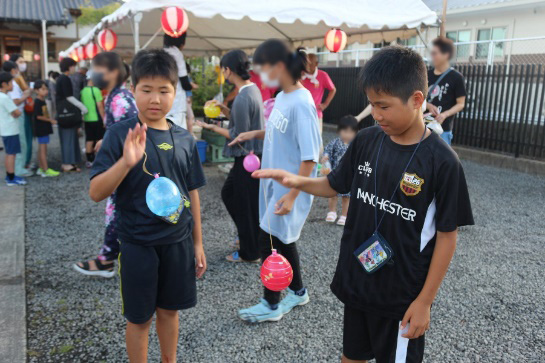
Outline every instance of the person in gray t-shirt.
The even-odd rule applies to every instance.
[[[260,91],[256,85],[250,81],[248,56],[241,50],[232,50],[222,57],[220,64],[225,80],[235,85],[239,92],[230,109],[222,104],[217,103],[229,120],[229,125],[227,129],[214,124],[198,122],[200,126],[224,136],[226,141],[222,155],[229,157],[234,157],[234,164],[226,180],[221,193],[222,199],[237,228],[238,233],[239,249],[226,257],[229,262],[259,262],[260,253],[259,246],[259,181],[251,177],[251,174],[244,169],[243,162],[245,156],[252,152],[260,158],[262,153],[263,145],[263,140],[254,139],[228,147],[229,142],[241,133],[263,129],[263,103]]]

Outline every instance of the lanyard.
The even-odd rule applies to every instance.
[[[156,144],[155,143],[151,135],[148,131],[147,136],[148,140],[149,139],[152,144],[160,165],[162,173],[163,172],[167,177],[166,173],[167,167],[166,169],[164,165]],[[175,152],[176,152],[175,148],[175,144],[173,136],[172,128],[169,124],[169,131],[171,138],[172,142],[173,150],[171,165],[173,165],[175,161]],[[150,175],[154,175],[148,171],[146,167],[147,155],[146,153],[146,157],[144,161],[143,166],[144,171]]]
[[[376,200],[374,208],[375,216],[375,233],[377,232],[382,222],[385,215],[386,215],[386,210],[382,215],[379,222],[378,217],[378,208],[377,206],[378,202],[377,185],[378,163],[382,148],[383,144],[386,134],[384,133],[382,138],[380,144],[377,155],[374,172],[374,180],[375,196]],[[426,134],[427,129],[425,126],[424,132],[420,140],[416,146],[402,174],[401,178],[394,189],[394,191],[389,199],[390,202],[392,202],[397,190],[397,185],[401,183],[402,180],[420,145]]]

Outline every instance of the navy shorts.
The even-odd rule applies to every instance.
[[[362,311],[345,305],[344,314],[343,345],[343,353],[346,358],[353,360],[365,360],[376,359],[376,363],[421,363],[423,359],[425,340],[424,335],[416,339],[408,339],[401,336],[400,325],[401,321],[377,315],[378,314]]]
[[[3,142],[5,149],[6,154],[10,155],[14,155],[20,153],[21,153],[21,147],[20,142],[19,135],[14,135],[10,136],[2,136]]]
[[[37,136],[37,140],[39,144],[48,144],[50,143],[50,139],[49,135],[44,136],[38,137]]]
[[[122,313],[129,322],[136,324],[142,324],[151,319],[157,307],[168,310],[180,310],[194,307],[197,301],[196,292],[196,278],[193,241],[191,237],[180,242],[166,245],[150,246],[144,246],[128,242],[120,242],[119,264],[120,286],[122,301]]]

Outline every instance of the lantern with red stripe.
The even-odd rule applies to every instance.
[[[85,46],[85,52],[88,59],[93,59],[99,52],[99,48],[93,41]]]
[[[83,60],[86,59],[85,48],[83,46],[79,46],[75,51],[79,60]]]
[[[286,258],[278,253],[274,248],[271,255],[265,259],[261,267],[260,273],[262,282],[267,289],[274,291],[281,291],[289,286],[293,278],[293,270],[290,264]]]
[[[161,23],[163,31],[168,35],[172,37],[177,38],[186,32],[189,24],[187,14],[184,9],[177,7],[173,6],[165,9],[162,14],[161,19]]]
[[[40,54],[36,53],[33,55],[33,59],[36,61],[40,61],[41,59],[41,58]]]
[[[97,39],[100,46],[100,47],[106,51],[110,51],[114,49],[116,47],[117,43],[117,37],[116,33],[109,29],[103,29],[103,30],[99,32]]]
[[[76,51],[75,50],[73,51],[69,54],[69,57],[73,59],[74,61],[78,62],[79,60],[78,56]]]
[[[327,49],[331,52],[336,53],[343,50],[345,48],[347,41],[347,35],[343,30],[339,29],[330,29],[326,34],[324,40],[325,45]]]

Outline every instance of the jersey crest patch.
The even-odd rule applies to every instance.
[[[163,144],[157,145],[157,146],[159,149],[167,151],[173,148],[173,146],[165,142],[161,143]]]
[[[421,188],[424,183],[424,179],[420,178],[414,173],[405,173],[400,183],[400,188],[405,195],[410,196],[414,196],[418,194],[421,190]]]

